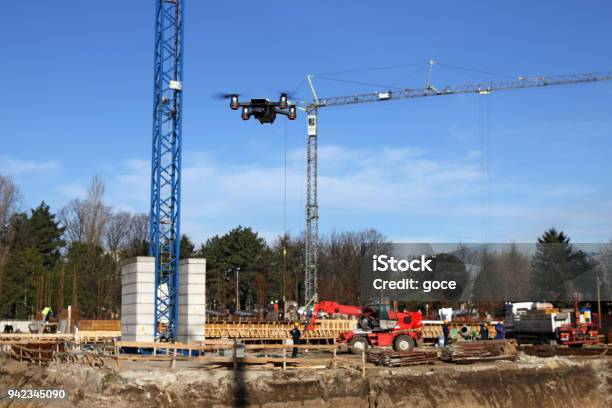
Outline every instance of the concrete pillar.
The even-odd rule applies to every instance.
[[[206,260],[199,258],[181,260],[179,271],[179,296],[178,341],[185,343],[195,342],[204,340],[204,331],[206,307],[206,298],[205,294],[206,286]]]
[[[155,274],[155,257],[137,257],[122,261],[122,291],[121,314],[121,326],[122,340],[127,341],[144,341],[142,342],[154,341],[154,318]]]

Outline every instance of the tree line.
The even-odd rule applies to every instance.
[[[121,307],[121,260],[137,256],[147,256],[149,251],[149,214],[117,211],[104,202],[104,182],[95,176],[84,198],[72,200],[55,214],[45,202],[26,212],[20,210],[20,194],[11,178],[0,175],[0,317],[20,319],[31,317],[48,305],[58,312],[71,304],[85,318],[118,318]],[[604,298],[609,293],[612,252],[600,254],[597,260],[574,248],[566,234],[553,228],[544,232],[537,242],[535,254],[528,256],[513,246],[503,252],[496,253],[459,246],[459,250],[438,259],[440,264],[454,264],[452,270],[438,270],[436,277],[452,276],[464,287],[469,286],[469,299],[451,299],[455,301],[469,300],[488,301],[566,298],[570,289],[565,284],[595,268],[602,280]],[[238,299],[242,309],[257,309],[276,300],[304,302],[304,235],[282,235],[270,243],[249,227],[239,226],[224,234],[213,236],[198,246],[186,235],[181,236],[181,258],[202,257],[207,259],[207,302],[210,309],[231,309],[236,307],[236,283],[239,276]],[[332,300],[345,304],[364,304],[371,299],[362,299],[360,291],[362,243],[384,244],[387,239],[375,229],[360,231],[333,232],[320,238],[318,257],[318,294],[320,300]]]

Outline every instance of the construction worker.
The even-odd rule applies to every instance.
[[[480,339],[483,340],[488,340],[488,328],[486,324],[485,323],[481,323],[480,326]]]
[[[500,320],[495,326],[496,335],[496,339],[504,339],[505,337],[505,329],[503,324]]]
[[[450,331],[449,327],[448,322],[447,320],[444,320],[444,322],[442,326],[442,331],[444,339],[444,345],[445,347],[448,346],[449,342],[449,337]]]
[[[290,332],[292,339],[294,345],[298,345],[300,341],[300,337],[301,333],[299,329],[299,322],[294,322],[294,326]],[[298,348],[294,346],[292,354],[292,358],[296,358],[298,354]]]
[[[42,319],[44,323],[47,323],[50,316],[51,310],[51,308],[47,306],[42,310],[42,315],[43,319]]]

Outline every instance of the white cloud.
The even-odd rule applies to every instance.
[[[84,199],[87,194],[87,188],[83,185],[72,183],[68,184],[63,184],[57,187],[57,189],[66,199],[71,200],[76,198],[79,199]]]
[[[482,219],[489,219],[501,240],[534,238],[533,232],[563,222],[570,227],[581,224],[593,225],[592,217],[577,210],[581,203],[577,197],[583,196],[588,186],[523,183],[501,179],[491,188],[491,195],[501,194],[496,201],[483,199],[483,176],[478,155],[468,151],[454,159],[437,158],[425,151],[408,147],[393,148],[383,147],[370,151],[335,145],[321,145],[319,152],[319,200],[321,221],[327,228],[350,229],[363,225],[376,227],[389,237],[420,238],[424,240],[453,241],[457,236],[480,239]],[[189,234],[195,242],[201,242],[211,235],[223,233],[238,225],[251,226],[269,241],[281,234],[283,226],[283,163],[269,165],[224,163],[216,157],[202,153],[185,154],[183,162],[182,207],[182,232]],[[148,160],[132,159],[119,164],[115,172],[107,176],[107,201],[116,208],[129,211],[149,212],[150,166]],[[289,153],[287,173],[287,225],[292,234],[299,234],[304,228],[305,180],[306,157],[303,150],[296,150]],[[422,222],[423,231],[397,232],[416,220]],[[62,190],[76,196],[85,190],[76,185],[65,185]],[[592,215],[604,213],[596,210]]]
[[[21,159],[16,158],[5,155],[0,155],[0,173],[8,175],[15,176],[53,171],[59,169],[59,164],[55,161],[41,161]]]
[[[353,149],[335,145],[321,145],[319,151],[319,192],[320,204],[327,216],[332,218],[336,214],[358,214],[371,219],[374,224],[377,216],[411,213],[431,213],[431,203],[446,198],[467,195],[478,187],[479,173],[477,166],[460,162],[437,161],[425,158],[423,150],[405,147],[396,149],[385,147],[372,151]],[[269,239],[282,233],[283,192],[283,179],[284,169],[282,165],[227,165],[204,153],[191,153],[184,157],[182,196],[183,231],[192,235],[198,241],[212,234],[224,232],[227,228],[240,224],[253,226]],[[107,198],[112,205],[120,209],[148,211],[150,167],[146,160],[132,159],[121,164],[119,172],[107,180]],[[303,218],[305,198],[305,155],[303,150],[296,150],[289,153],[287,173],[288,227],[296,234],[304,228]]]

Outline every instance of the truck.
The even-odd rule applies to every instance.
[[[515,337],[520,344],[530,343],[535,344],[548,344],[555,343],[572,347],[581,347],[587,344],[598,344],[598,333],[596,325],[592,322],[589,310],[579,311],[577,303],[574,310],[570,309],[561,309],[555,308],[550,304],[526,302],[523,307],[513,307],[510,316],[507,316],[508,327],[507,333],[509,337]]]
[[[306,325],[305,331],[312,330],[316,319],[335,315],[344,315],[357,318],[357,329],[340,333],[338,340],[342,344],[346,344],[351,353],[356,354],[367,351],[368,347],[391,348],[397,351],[408,351],[415,347],[417,343],[421,338],[421,331],[422,317],[420,312],[400,311],[392,310],[388,304],[369,304],[362,308],[358,306],[343,305],[332,301],[321,301],[313,306],[312,314]]]

